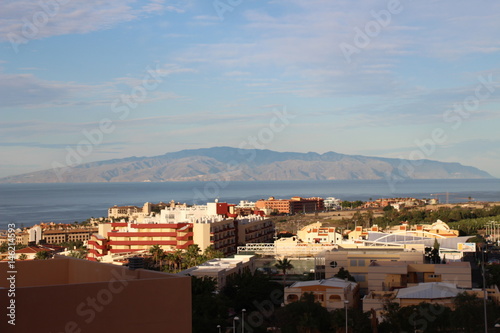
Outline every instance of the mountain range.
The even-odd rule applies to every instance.
[[[184,150],[151,157],[133,157],[80,164],[76,166],[45,170],[1,178],[0,183],[40,183],[63,182],[138,182],[231,180],[231,181],[254,180],[268,181],[281,180],[322,180],[387,179],[458,179],[493,178],[490,174],[477,168],[456,163],[441,162],[429,160],[410,160],[350,155],[329,152],[322,154],[312,152],[302,153],[252,149],[241,149],[229,147],[214,147],[200,149]]]

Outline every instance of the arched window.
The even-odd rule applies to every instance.
[[[338,295],[330,295],[329,298],[329,302],[341,302],[341,297]]]

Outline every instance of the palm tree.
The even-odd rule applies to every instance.
[[[157,245],[153,245],[149,250],[149,251],[152,255],[153,259],[156,263],[160,270],[161,270],[161,263],[165,255],[163,249],[159,246],[161,245],[155,244]]]
[[[201,259],[201,258],[200,254],[201,250],[197,244],[192,244],[194,245],[189,245],[187,249],[186,256],[187,262],[189,267],[195,266],[200,263]]]
[[[27,259],[27,255],[23,253],[19,256],[19,258],[17,259],[22,260],[26,260]]]
[[[184,259],[184,255],[182,251],[183,250],[176,250],[173,254],[175,266],[175,270],[177,271],[181,271],[182,269]]]
[[[294,267],[291,262],[291,261],[286,258],[282,258],[284,259],[279,259],[275,265],[275,267],[282,271],[283,273],[283,285],[286,286],[286,275],[287,271],[293,269]]]
[[[210,245],[205,249],[204,254],[207,260],[209,260],[217,258],[222,258],[224,257],[224,253],[221,251],[215,249],[213,245]]]

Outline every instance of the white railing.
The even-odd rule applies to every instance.
[[[249,243],[244,246],[240,246],[236,249],[238,253],[247,252],[252,252],[256,254],[266,255],[285,256],[299,255],[302,256],[313,256],[317,254],[326,250],[331,250],[337,247],[334,245],[329,245],[319,246],[315,244],[305,244],[285,246],[276,246],[271,243]]]

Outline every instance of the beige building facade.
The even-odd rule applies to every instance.
[[[350,274],[354,277],[359,285],[362,294],[366,294],[368,290],[368,269],[371,263],[380,261],[405,262],[413,264],[424,264],[424,254],[420,251],[416,251],[397,249],[391,249],[387,247],[381,247],[376,250],[369,247],[362,247],[355,249],[341,249],[329,251],[324,254],[325,266],[325,277],[328,278],[332,277],[338,272],[341,267],[348,270]]]
[[[332,310],[344,308],[346,305],[350,308],[357,308],[359,300],[359,286],[357,283],[336,278],[329,278],[331,279],[294,282],[291,286],[284,289],[284,296],[285,304],[288,304],[299,301],[302,296],[306,293],[313,293],[316,301],[330,311]]]
[[[460,288],[472,288],[472,281],[471,268],[469,262],[452,262],[445,264],[413,264],[405,262],[381,261],[376,261],[369,264],[367,277],[368,283],[368,291],[387,291],[414,286],[420,283],[437,282],[442,282],[451,283]]]

